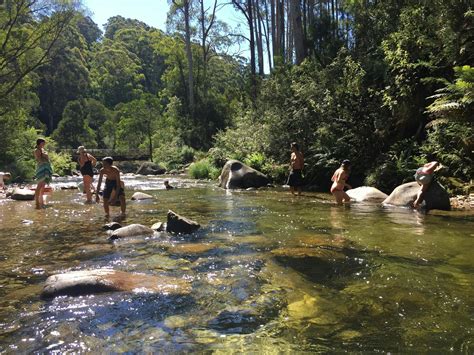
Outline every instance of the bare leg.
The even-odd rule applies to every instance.
[[[122,216],[123,215],[125,215],[126,209],[126,204],[125,195],[123,194],[119,196],[121,211]]]
[[[91,189],[92,183],[92,177],[88,176],[89,175],[84,175],[83,178],[84,187],[86,194],[86,201],[87,203],[91,203],[92,201],[92,193]]]
[[[35,190],[35,199],[36,209],[41,209],[43,206],[43,191],[45,186],[45,182],[44,181],[39,181]]]
[[[344,203],[350,203],[350,198],[345,191],[342,191],[342,195],[343,197]]]
[[[422,203],[424,199],[424,195],[429,186],[428,184],[424,185],[421,185],[421,187],[414,202],[413,201],[413,206],[415,209],[419,208],[420,204]]]
[[[344,191],[338,190],[336,190],[332,192],[336,200],[336,204],[338,205],[342,205],[342,203],[344,196]]]
[[[103,200],[103,205],[106,216],[109,216],[110,212],[109,214],[109,199],[105,198]]]
[[[295,195],[295,190],[293,186],[290,186],[290,190],[291,194]]]
[[[302,189],[299,185],[299,187],[297,187],[297,190],[298,196],[301,196]]]

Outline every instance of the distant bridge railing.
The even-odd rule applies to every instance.
[[[150,160],[150,156],[149,151],[141,149],[136,149],[124,151],[120,151],[109,149],[87,149],[87,153],[93,155],[96,159],[100,160],[105,157],[110,156],[116,161],[127,161],[138,160],[142,161],[146,160]],[[76,160],[79,155],[76,149],[61,149],[58,151],[66,153],[70,155]]]

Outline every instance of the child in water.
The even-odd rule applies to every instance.
[[[344,190],[346,188],[351,189],[352,187],[346,182],[349,176],[350,171],[351,167],[351,162],[348,160],[344,160],[341,165],[334,173],[331,179],[333,183],[330,190],[334,196],[338,205],[342,205],[343,201],[347,203],[350,203],[350,198]]]
[[[99,178],[97,186],[96,191],[101,191],[102,179],[104,175],[106,176],[105,183],[105,188],[103,191],[103,205],[106,216],[109,216],[109,205],[114,205],[118,197],[120,202],[121,212],[122,215],[125,215],[126,208],[125,195],[123,186],[121,182],[120,175],[120,171],[117,167],[113,165],[113,157],[106,157],[102,159],[103,164],[103,168],[99,171]],[[96,201],[99,202],[100,200],[99,194],[97,192],[96,197]],[[114,195],[113,199],[111,199],[112,194]],[[115,193],[113,193],[115,189]]]

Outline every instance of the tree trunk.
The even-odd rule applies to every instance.
[[[291,15],[292,33],[293,41],[295,49],[295,64],[301,64],[305,57],[305,52],[303,34],[301,14],[300,0],[289,0],[290,5],[291,9],[290,13]]]
[[[264,67],[263,44],[263,40],[261,24],[262,20],[261,15],[259,0],[255,0],[254,12],[255,16],[256,30],[258,61],[259,71],[259,75],[262,76],[264,75]]]
[[[275,56],[278,55],[279,51],[277,39],[277,34],[278,30],[276,24],[277,23],[276,16],[276,12],[275,14],[276,9],[275,2],[277,0],[268,0],[270,1],[271,21],[271,37],[273,53],[273,65],[275,65]]]
[[[190,4],[189,0],[185,0],[184,3],[185,32],[186,53],[188,64],[188,96],[189,110],[191,118],[194,118],[194,86],[193,67],[193,63],[191,43],[190,17]]]
[[[263,27],[264,31],[265,38],[267,50],[268,64],[270,73],[272,70],[272,54],[270,44],[270,28],[268,12],[268,7],[267,0],[264,0],[265,12],[266,16],[265,17],[265,22]],[[273,39],[273,27],[272,29],[272,41]]]

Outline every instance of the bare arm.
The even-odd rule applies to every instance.
[[[433,162],[428,163],[423,166],[423,170],[428,174],[432,174],[434,172],[436,168],[439,164],[437,161],[433,161]]]
[[[93,168],[94,167],[95,167],[97,163],[97,159],[93,156],[90,154],[88,154],[90,160],[91,160]]]
[[[102,181],[103,175],[103,173],[102,168],[99,175],[99,177],[96,190],[96,200],[99,200],[100,199],[99,194]]]

